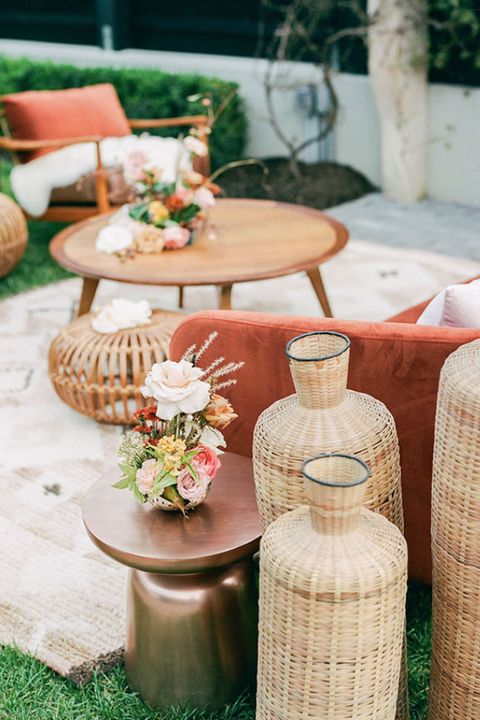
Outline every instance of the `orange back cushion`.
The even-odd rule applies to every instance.
[[[86,87],[61,90],[29,91],[3,96],[2,101],[13,136],[18,139],[43,140],[70,138],[89,135],[112,136],[125,136],[131,133],[127,118],[118,98],[115,88],[110,84],[105,83]],[[30,153],[28,158],[21,158],[28,161],[53,150],[47,149]]]

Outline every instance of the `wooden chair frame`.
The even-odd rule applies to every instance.
[[[96,200],[95,204],[83,206],[77,205],[52,204],[41,217],[31,218],[26,213],[28,219],[64,222],[76,222],[113,209],[109,201],[107,175],[102,162],[100,142],[103,138],[97,135],[61,139],[41,140],[23,140],[13,138],[7,120],[5,111],[0,106],[0,128],[3,134],[0,138],[0,150],[9,153],[15,165],[20,162],[19,154],[36,150],[47,149],[57,149],[84,142],[94,142],[96,147],[97,166],[95,176],[95,192]],[[200,138],[208,146],[208,117],[204,114],[162,119],[127,119],[131,130],[143,130],[174,127],[196,127]],[[210,172],[210,157],[208,153],[204,158],[196,158],[195,169],[207,176]]]

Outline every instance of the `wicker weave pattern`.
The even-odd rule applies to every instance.
[[[433,607],[432,648],[432,666],[429,717],[433,720],[476,720],[480,717],[480,436],[480,341],[475,341],[458,349],[447,360],[441,372],[436,421],[432,497]]]
[[[366,507],[381,514],[403,531],[403,514],[399,449],[395,425],[392,415],[383,403],[365,394],[346,390],[349,358],[349,340],[342,335],[322,332],[303,335],[291,342],[288,349],[296,394],[278,401],[260,415],[254,434],[253,457],[257,499],[263,527],[267,528],[270,523],[284,513],[306,502],[301,466],[304,459],[322,452],[341,452],[359,456],[371,467],[372,477],[367,486],[365,498]],[[405,659],[402,671],[397,714],[397,720],[405,720],[409,717],[408,708],[407,669]]]
[[[23,213],[16,203],[7,196],[0,194],[0,278],[9,273],[17,263],[24,253],[27,242],[28,233],[27,226]]]
[[[155,362],[161,362],[166,359],[170,337],[183,316],[175,312],[155,311],[152,315],[152,321],[149,325],[123,330],[109,334],[99,334],[91,328],[92,313],[85,315],[75,320],[62,330],[52,343],[49,353],[49,366],[50,378],[59,397],[73,409],[98,421],[117,424],[129,424],[135,410],[145,405],[145,400],[140,392],[147,372]]]
[[[391,720],[395,717],[402,648],[407,567],[406,544],[399,530],[381,516],[359,507],[363,497],[358,497],[358,488],[315,489],[317,495],[315,508],[302,507],[283,515],[268,528],[261,543],[260,564],[260,626],[258,683],[256,720]]]

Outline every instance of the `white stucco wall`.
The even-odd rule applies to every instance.
[[[93,47],[0,40],[0,53],[12,55],[92,66],[96,65],[144,67],[156,67],[169,72],[198,72],[239,82],[240,92],[246,103],[250,126],[247,154],[258,157],[284,154],[284,148],[273,132],[268,121],[261,80],[264,67],[262,61],[224,56],[134,50],[108,51]],[[429,88],[428,194],[435,199],[480,205],[480,89],[434,84]],[[332,159],[350,165],[364,173],[375,183],[380,185],[380,146],[376,111],[368,77],[341,73],[334,79],[340,102],[340,112],[334,136],[327,148],[311,147],[304,159],[314,160],[329,152]],[[302,138],[315,132],[315,122],[305,117],[299,107],[294,90],[287,86],[316,81],[316,71],[310,65],[296,64],[290,67],[286,81],[286,89],[276,97],[283,126],[287,132]]]

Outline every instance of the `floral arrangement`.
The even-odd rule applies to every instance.
[[[175,181],[168,183],[161,181],[161,169],[150,165],[141,152],[137,151],[127,157],[124,168],[125,176],[128,182],[133,183],[137,200],[129,209],[129,217],[138,223],[145,223],[150,229],[140,235],[140,244],[137,237],[137,250],[145,252],[157,252],[163,249],[178,249],[191,242],[192,234],[205,221],[207,210],[215,204],[214,192],[217,195],[220,189],[194,170],[178,170]],[[183,144],[192,156],[204,156],[208,153],[207,146],[199,139],[190,135],[183,140]]]
[[[207,112],[206,124],[200,128],[192,127],[182,141],[153,138],[149,141],[140,137],[138,146],[125,153],[121,163],[129,203],[113,216],[107,226],[101,229],[97,237],[96,251],[132,258],[137,253],[158,253],[164,250],[179,249],[192,242],[195,231],[200,228],[206,219],[208,209],[215,204],[215,197],[220,191],[219,186],[191,168],[193,157],[206,157],[209,148],[203,138],[209,135],[218,116],[225,109],[222,105],[215,114],[212,108],[212,100],[210,96],[193,95],[188,98],[191,102],[201,100]],[[156,163],[151,161],[155,154],[155,142],[172,144],[164,147],[167,156],[170,148],[170,156],[160,160],[157,147]],[[167,161],[167,167],[161,167],[160,163]]]
[[[141,391],[145,398],[154,398],[152,404],[136,412],[134,416],[135,428],[122,436],[117,452],[123,477],[113,487],[131,490],[140,503],[148,502],[164,510],[179,510],[185,515],[188,510],[200,504],[206,498],[210,485],[221,465],[219,456],[226,445],[222,432],[237,416],[228,400],[218,392],[236,383],[236,379],[226,377],[242,368],[243,363],[227,363],[223,357],[218,357],[203,370],[197,363],[219,334],[213,332],[199,349],[194,345],[187,350],[179,362],[168,361],[154,364],[147,376]]]

